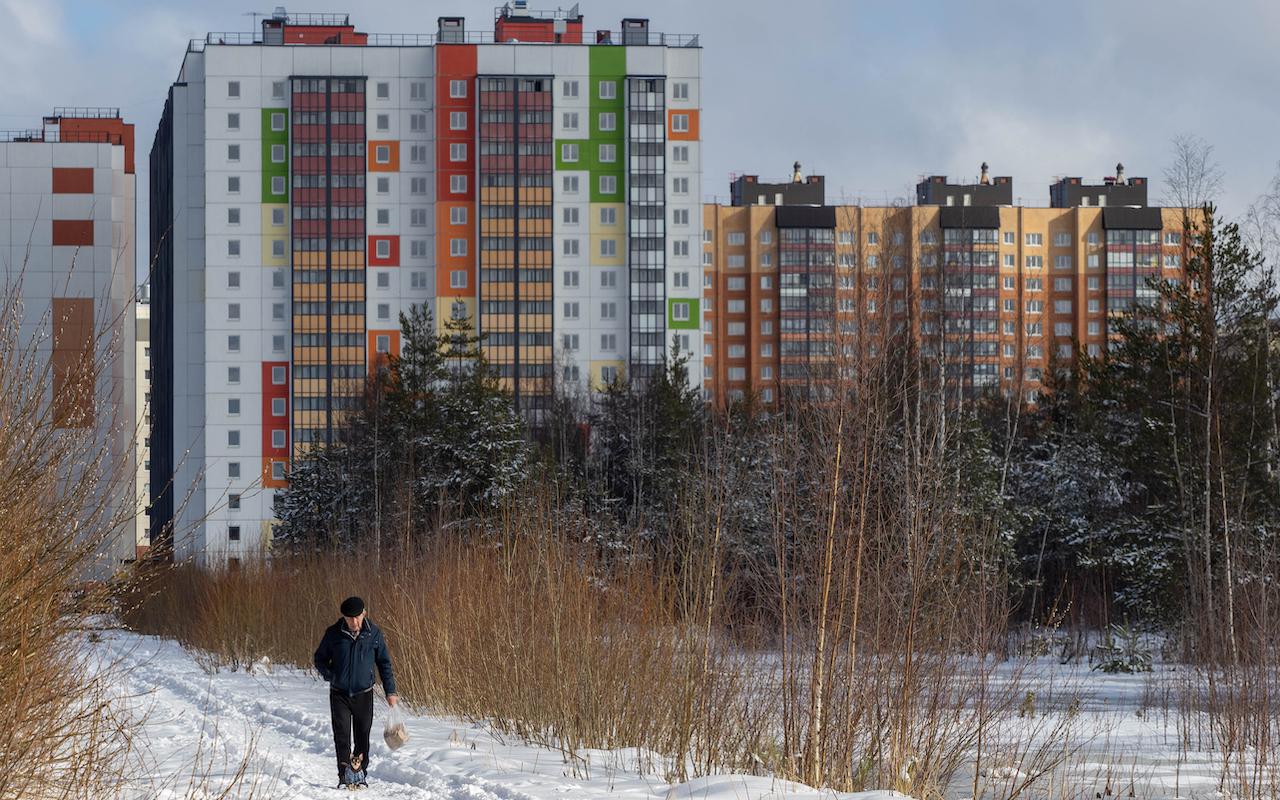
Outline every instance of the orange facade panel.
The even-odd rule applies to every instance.
[[[92,298],[53,298],[53,350],[52,355],[53,377],[52,395],[55,427],[74,428],[90,427],[94,420],[93,398],[95,382],[93,305]]]
[[[92,220],[52,220],[52,245],[57,246],[92,246],[94,242],[94,224]]]
[[[399,172],[399,141],[391,140],[370,140],[367,147],[368,167],[368,172]]]
[[[94,190],[94,170],[90,167],[53,167],[52,172],[52,194],[92,194]]]
[[[672,140],[699,140],[699,111],[695,109],[679,109],[677,110],[668,110],[668,138]]]

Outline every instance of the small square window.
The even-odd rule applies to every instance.
[[[272,478],[275,480],[283,480],[285,477],[285,462],[281,461],[272,461]]]
[[[240,113],[228,113],[227,118],[227,126],[229,130],[239,130],[240,126]]]
[[[277,321],[283,321],[285,318],[285,307],[283,303],[272,303],[272,320]]]
[[[465,225],[467,222],[467,208],[464,206],[454,206],[450,208],[450,224],[455,225]]]
[[[272,351],[279,353],[285,351],[285,339],[284,335],[272,335]]]
[[[286,157],[286,149],[284,144],[275,144],[271,146],[271,162],[279,164],[285,163]]]
[[[286,415],[286,400],[283,398],[272,398],[271,403],[271,412],[272,416],[282,417]]]
[[[227,148],[227,160],[233,162],[238,162],[240,159],[240,144],[229,144]]]
[[[285,288],[285,275],[284,270],[280,269],[272,270],[272,288]]]
[[[235,321],[241,319],[241,313],[240,315],[241,308],[239,303],[229,303],[227,309],[227,317],[229,321]]]
[[[450,175],[450,189],[451,193],[460,194],[467,192],[467,175]]]
[[[450,270],[450,287],[456,289],[463,289],[467,287],[467,272],[464,270]]]
[[[234,448],[238,448],[241,442],[240,437],[240,430],[229,430],[227,434],[228,447]]]
[[[390,241],[385,239],[381,239],[376,242],[375,249],[375,255],[379,258],[390,258]]]
[[[685,133],[689,132],[689,114],[672,114],[672,128],[673,132],[681,133]]]
[[[389,278],[389,273],[386,271],[378,271],[376,274],[376,284],[377,288],[389,288],[390,283]]]
[[[230,366],[228,369],[228,377],[227,379],[229,384],[239,384],[241,379],[241,368],[237,366]]]
[[[241,495],[237,493],[228,494],[228,510],[239,510],[241,507]]]
[[[241,530],[240,526],[228,526],[228,541],[237,541],[237,542],[241,540]]]
[[[378,177],[376,183],[376,190],[378,194],[388,194],[390,191],[390,177]]]
[[[389,304],[377,304],[377,318],[381,320],[390,319],[390,308]]]
[[[281,449],[287,447],[286,432],[284,429],[273,429],[271,433],[272,439],[272,447],[276,449]]]
[[[272,251],[272,256],[278,258],[286,256],[285,241],[281,239],[276,239],[271,241]]]
[[[229,352],[240,352],[241,340],[239,335],[228,335],[227,348]]]
[[[377,114],[375,118],[375,123],[377,131],[388,131],[390,127],[389,118],[391,117],[387,114]]]
[[[283,99],[285,91],[285,83],[282,81],[274,81],[272,84],[272,90],[271,95],[273,99]]]
[[[271,212],[271,223],[273,226],[282,227],[285,223],[285,210],[282,208],[273,208]]]
[[[237,416],[240,414],[241,402],[239,398],[229,398],[227,402],[227,412],[229,416]]]
[[[284,113],[272,112],[270,120],[270,127],[273,132],[283,132],[286,128],[286,116]]]
[[[600,81],[598,85],[599,99],[612,99],[616,98],[616,82],[611,80]]]
[[[467,155],[467,145],[464,143],[450,143],[449,148],[449,155],[450,161],[459,162],[466,161]]]
[[[390,209],[382,208],[380,209],[376,209],[376,222],[380,225],[388,225],[390,221]]]
[[[286,381],[286,368],[283,366],[273,366],[271,370],[271,379],[273,385],[284,385]]]
[[[375,162],[379,164],[389,164],[391,159],[389,145],[377,145],[375,148]]]
[[[229,81],[227,85],[227,96],[230,98],[240,98],[240,81]]]
[[[375,88],[376,95],[377,99],[389,99],[390,84],[387,82],[377,82]]]
[[[462,111],[451,111],[449,117],[450,130],[467,130],[467,113]]]
[[[240,274],[238,271],[228,272],[227,279],[227,284],[228,288],[239,288],[241,284],[240,278]]]
[[[388,335],[382,334],[375,337],[375,351],[378,353],[389,353],[390,349],[390,336]]]
[[[229,176],[227,182],[228,192],[232,194],[239,194],[241,186],[240,176]]]
[[[451,98],[467,98],[467,80],[450,80],[449,89]]]
[[[228,220],[228,225],[240,225],[240,208],[228,208],[227,212]]]
[[[234,239],[227,241],[227,255],[230,257],[237,257],[241,254],[240,240]]]

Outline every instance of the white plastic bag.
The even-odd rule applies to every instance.
[[[403,746],[410,736],[405,725],[403,715],[397,706],[391,706],[385,722],[383,734],[384,740],[389,748],[393,751]]]

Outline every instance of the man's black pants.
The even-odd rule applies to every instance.
[[[342,692],[330,690],[330,702],[333,732],[340,781],[344,765],[353,762],[356,756],[360,756],[361,770],[367,770],[369,761],[370,732],[373,719],[373,700],[374,692],[370,690],[351,697]],[[354,751],[352,747],[352,734],[354,728]]]

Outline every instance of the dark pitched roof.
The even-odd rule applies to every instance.
[[[1161,209],[1157,207],[1105,207],[1103,211],[1103,225],[1104,229],[1159,230],[1163,228]]]
[[[836,219],[835,208],[830,206],[784,206],[776,206],[776,215],[775,220],[778,228],[824,228],[833,229],[836,225]]]
[[[940,216],[940,227],[946,229],[998,229],[1000,225],[1000,208],[992,206],[942,206]]]

